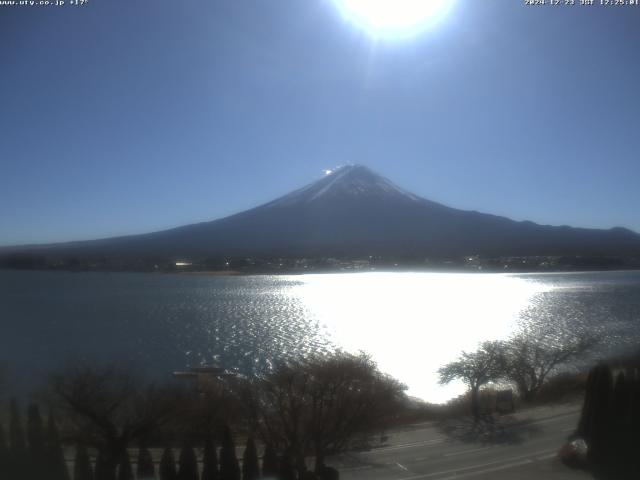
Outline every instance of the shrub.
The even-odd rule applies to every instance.
[[[89,456],[86,448],[82,445],[78,445],[76,448],[76,452],[74,464],[74,480],[92,480],[94,478]]]
[[[254,442],[252,437],[248,437],[247,444],[244,453],[243,457],[242,480],[257,480],[260,476],[259,465],[258,461],[257,450]]]
[[[163,452],[160,463],[159,470],[160,476],[160,480],[178,480],[175,459],[172,448],[166,448]]]
[[[181,450],[179,460],[178,480],[198,480],[198,471],[196,455],[194,449],[190,446],[185,445]]]
[[[152,457],[150,452],[146,446],[141,445],[139,449],[138,455],[137,466],[137,479],[142,480],[155,479],[155,470]]]
[[[204,452],[203,457],[203,465],[202,480],[219,480],[219,474],[218,461],[215,444],[211,436],[208,436],[205,442]]]
[[[222,443],[220,455],[220,480],[240,480],[240,469],[235,451],[235,446],[230,428],[226,424],[223,428]]]

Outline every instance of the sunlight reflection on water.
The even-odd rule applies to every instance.
[[[639,348],[640,342],[640,272],[603,272],[528,274],[369,273],[241,276],[234,277],[113,273],[18,272],[0,270],[0,316],[9,325],[0,336],[0,363],[17,372],[26,390],[63,362],[124,362],[161,379],[174,370],[213,362],[246,374],[263,371],[278,360],[339,347],[351,351],[366,350],[383,370],[409,385],[409,393],[429,401],[444,401],[465,390],[459,383],[444,387],[437,385],[436,369],[457,357],[463,349],[474,350],[480,341],[506,338],[518,322],[558,325],[560,331],[589,331],[603,338],[601,355]]]
[[[308,275],[303,277],[301,284],[292,287],[292,295],[299,297],[310,315],[319,321],[334,344],[349,351],[363,350],[372,355],[382,370],[394,376],[409,386],[408,394],[438,402],[444,401],[463,392],[465,388],[457,382],[444,387],[437,384],[437,368],[456,358],[462,350],[473,350],[480,341],[506,338],[513,330],[520,313],[526,308],[536,294],[554,289],[549,285],[501,274],[492,275],[425,273],[365,273],[346,275]]]

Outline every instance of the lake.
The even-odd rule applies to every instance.
[[[341,348],[351,351],[368,351],[382,369],[409,385],[409,394],[436,402],[444,401],[464,391],[463,385],[438,386],[436,370],[465,350],[473,350],[481,340],[506,338],[519,322],[554,322],[573,330],[588,330],[602,336],[605,351],[623,351],[640,344],[640,272],[502,274],[422,273],[365,273],[265,276],[219,276],[119,273],[89,273],[0,271],[0,362],[8,367],[13,384],[24,390],[36,385],[50,370],[70,361],[115,361],[134,364],[139,370],[158,376],[168,376],[173,370],[213,362],[245,372],[263,369],[282,357]]]

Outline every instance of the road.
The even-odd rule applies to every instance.
[[[349,454],[334,460],[333,464],[340,469],[340,478],[344,480],[364,479],[371,480],[437,480],[470,478],[477,479],[512,479],[525,480],[554,479],[563,480],[592,478],[588,473],[567,468],[556,457],[557,451],[574,430],[578,420],[580,408],[577,404],[534,409],[501,418],[483,428],[481,433],[469,422],[460,421],[437,425],[432,423],[419,424],[391,433],[383,447],[364,452]]]

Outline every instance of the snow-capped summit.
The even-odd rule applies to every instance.
[[[322,178],[289,194],[270,202],[267,206],[285,206],[300,203],[310,203],[325,200],[345,200],[357,198],[362,199],[404,199],[405,201],[418,202],[423,199],[404,190],[387,179],[379,175],[364,165],[350,164],[327,170]]]

